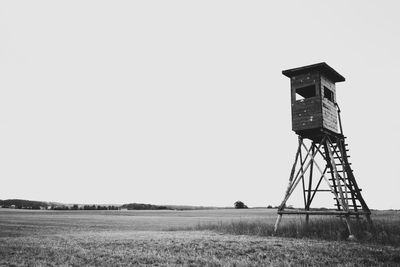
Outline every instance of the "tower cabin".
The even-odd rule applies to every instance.
[[[341,130],[338,126],[338,114],[336,100],[336,94],[335,83],[345,81],[345,78],[338,73],[325,62],[282,71],[282,74],[291,79],[291,100],[292,122],[292,130],[302,137],[317,141],[324,132],[332,135],[342,135]]]

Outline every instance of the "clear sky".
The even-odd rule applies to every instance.
[[[239,199],[249,206],[279,205],[283,197],[297,145],[297,137],[291,130],[290,97],[289,79],[281,74],[281,70],[325,61],[346,78],[346,82],[337,84],[337,101],[341,107],[344,132],[348,141],[355,175],[370,208],[400,208],[399,186],[400,146],[400,90],[399,86],[400,60],[400,3],[396,1],[93,1],[0,1],[0,199],[16,198],[73,203],[140,203],[230,206]],[[301,205],[301,198],[294,197],[288,204]]]

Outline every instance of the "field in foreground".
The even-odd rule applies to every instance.
[[[235,235],[206,230],[201,230],[203,225],[261,222],[272,226],[276,217],[275,210],[256,209],[244,210],[161,211],[70,211],[66,212],[48,211],[29,211],[0,209],[0,265],[94,265],[98,266],[123,265],[250,265],[322,265],[326,264],[345,265],[400,265],[400,247],[393,246],[343,241],[330,241],[301,238],[265,237],[246,235]],[[382,220],[400,221],[399,212],[374,213],[373,219]],[[293,220],[287,219],[283,223],[289,223],[300,219],[292,217]]]

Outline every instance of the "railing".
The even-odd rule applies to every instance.
[[[340,115],[341,111],[339,106],[335,101],[335,106],[337,110],[339,123],[340,131],[341,135],[343,135],[343,130],[341,121],[341,117]]]

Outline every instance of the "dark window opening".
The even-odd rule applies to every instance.
[[[334,95],[332,91],[326,87],[324,85],[324,98],[325,98],[334,103]]]
[[[313,85],[311,85],[299,88],[296,89],[296,100],[300,100],[313,97],[316,96],[316,88],[314,83]]]

